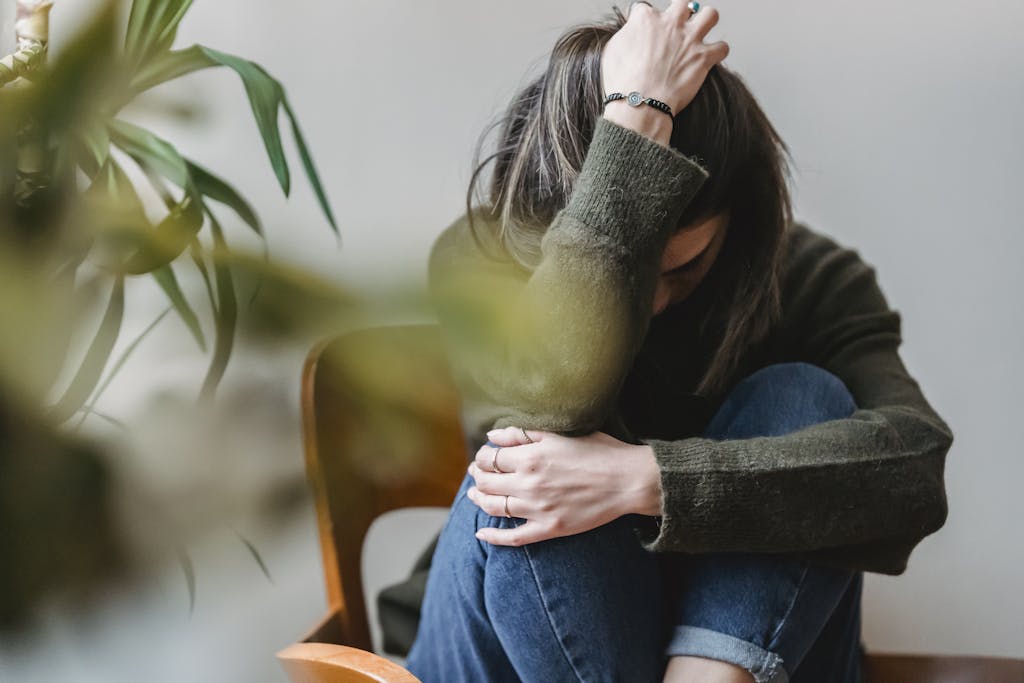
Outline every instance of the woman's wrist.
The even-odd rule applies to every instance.
[[[652,447],[647,444],[633,446],[637,453],[630,469],[630,497],[627,512],[652,516],[660,516],[662,512],[663,494],[661,484],[661,473]]]
[[[618,100],[608,103],[602,115],[606,119],[621,126],[628,128],[656,141],[665,146],[669,146],[673,125],[673,120],[663,112],[648,106],[632,107],[624,100]]]

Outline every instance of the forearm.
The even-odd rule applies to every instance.
[[[568,203],[543,234],[540,263],[526,276],[479,255],[465,226],[458,222],[442,235],[430,257],[430,285],[465,402],[467,429],[475,437],[490,428],[512,425],[571,434],[585,434],[599,428],[607,417],[648,326],[661,251],[682,212],[707,178],[707,171],[686,156],[608,120],[599,120],[594,138]],[[657,119],[642,119],[658,127]],[[489,233],[498,226],[484,226]]]
[[[695,438],[672,441],[649,440],[659,464],[663,492],[661,534],[647,543],[650,550],[696,552],[801,552],[894,539],[918,541],[944,524],[946,512],[943,467],[951,436],[940,427],[913,413],[898,408],[856,412],[851,418],[826,422],[782,436],[726,440]]]

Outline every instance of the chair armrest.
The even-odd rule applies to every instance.
[[[418,679],[398,665],[373,653],[346,646],[322,643],[296,643],[278,652],[277,657],[292,683],[421,683]]]

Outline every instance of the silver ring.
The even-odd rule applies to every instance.
[[[511,518],[512,516],[509,511],[509,495],[505,495],[504,508],[505,515],[507,518]]]
[[[507,473],[499,469],[497,464],[497,460],[498,454],[502,448],[500,446],[496,448],[492,458],[492,468],[495,472],[502,473]]]
[[[694,14],[698,12],[700,8],[700,3],[694,0],[687,3],[687,8],[690,9],[692,14]]]
[[[525,429],[526,428],[520,428],[525,439],[530,443],[534,443],[534,441],[527,433]]]

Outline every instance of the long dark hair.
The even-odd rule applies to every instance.
[[[718,345],[697,388],[698,392],[723,391],[747,348],[764,338],[780,314],[780,260],[786,232],[793,219],[789,187],[791,154],[742,79],[720,63],[712,67],[693,101],[675,116],[671,146],[701,163],[711,174],[680,218],[680,228],[725,210],[730,210],[729,229],[720,253],[700,288],[713,287],[713,301],[700,323],[701,335],[715,335]],[[565,206],[581,168],[602,106],[600,60],[603,47],[627,20],[618,7],[603,21],[572,26],[558,38],[544,72],[516,93],[503,116],[486,128],[477,146],[473,172],[466,195],[466,211],[474,238],[485,253],[484,242],[500,244],[501,252],[489,257],[513,263],[530,272],[540,260],[540,239],[559,211]],[[478,195],[482,172],[491,161],[495,162],[488,193],[477,210],[497,231],[482,241],[474,221],[474,197]],[[482,151],[490,131],[501,126],[497,150],[481,161]]]

